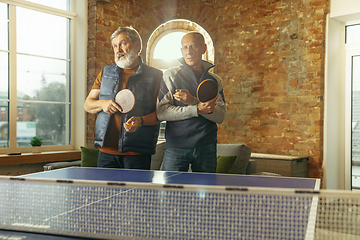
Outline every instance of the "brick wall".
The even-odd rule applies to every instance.
[[[113,54],[109,40],[111,33],[120,25],[131,25],[139,31],[143,39],[143,47],[142,58],[146,57],[146,44],[151,34],[160,24],[173,19],[185,19],[195,22],[205,29],[214,41],[216,72],[223,80],[227,109],[225,121],[219,127],[218,137],[219,143],[245,143],[252,147],[252,152],[284,154],[296,156],[301,155],[310,156],[308,177],[321,177],[323,134],[323,93],[325,22],[329,7],[329,0],[167,0],[138,0],[134,1],[112,0],[108,3],[93,0],[89,0],[88,90],[89,91],[97,74],[105,65],[113,63]],[[88,123],[87,137],[89,146],[93,144],[95,115],[88,115]]]

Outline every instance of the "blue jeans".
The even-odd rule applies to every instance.
[[[187,172],[191,163],[191,170],[194,172],[204,172],[215,173],[217,164],[216,147],[216,143],[213,144],[209,144],[205,145],[195,148],[169,148],[165,149],[162,170],[165,171],[180,171]]]
[[[106,153],[100,151],[98,157],[98,167],[103,168],[118,168],[131,169],[135,169],[150,170],[151,162],[151,155],[114,155]]]

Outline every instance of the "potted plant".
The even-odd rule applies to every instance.
[[[33,153],[37,153],[41,152],[41,146],[43,143],[43,139],[38,137],[34,136],[30,142],[30,144],[32,147],[32,151]]]

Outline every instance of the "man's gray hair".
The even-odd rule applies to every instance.
[[[132,43],[136,42],[138,39],[140,43],[140,48],[139,53],[141,52],[142,48],[142,40],[140,35],[133,27],[129,26],[130,27],[120,27],[111,35],[110,40],[111,41],[120,34],[124,32],[126,32],[128,37]]]

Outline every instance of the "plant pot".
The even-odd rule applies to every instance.
[[[41,153],[41,146],[33,146],[32,149],[32,153]]]

